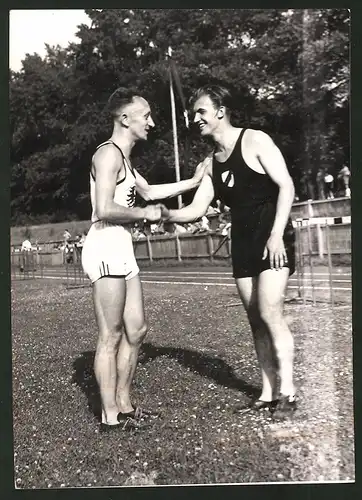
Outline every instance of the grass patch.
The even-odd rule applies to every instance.
[[[161,410],[162,416],[151,429],[142,432],[98,434],[99,396],[93,373],[93,365],[96,331],[90,288],[68,290],[58,281],[29,280],[12,283],[12,306],[15,480],[18,488],[50,488],[129,485],[141,484],[162,485],[296,481],[311,481],[353,478],[353,439],[351,310],[347,308],[331,310],[328,306],[314,309],[309,306],[285,305],[296,341],[296,383],[300,391],[300,411],[292,424],[275,424],[265,415],[234,415],[233,408],[238,404],[247,402],[260,391],[260,378],[247,319],[242,307],[228,307],[235,299],[235,291],[213,288],[164,286],[144,283],[145,301],[149,331],[141,352],[133,392],[136,403]],[[313,409],[310,394],[320,394],[333,404]],[[319,353],[318,364],[305,354],[310,352]],[[319,445],[324,442],[331,443],[329,454]],[[334,339],[332,345],[326,344],[327,333]],[[334,384],[324,385],[331,373]],[[330,436],[336,437],[332,444]]]

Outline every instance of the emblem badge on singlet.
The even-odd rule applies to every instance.
[[[135,204],[135,198],[136,194],[135,187],[133,186],[131,187],[130,187],[128,192],[127,195],[127,205],[129,208],[133,208]]]
[[[221,177],[224,184],[228,187],[233,187],[234,185],[234,176],[232,172],[228,170],[229,171],[222,172]]]

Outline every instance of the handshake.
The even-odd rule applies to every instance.
[[[153,204],[145,207],[145,213],[144,217],[147,221],[152,222],[157,222],[161,220],[167,220],[169,217],[170,213],[166,206],[162,204],[157,204],[153,205]]]

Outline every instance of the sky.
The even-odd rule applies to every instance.
[[[84,11],[79,9],[39,10],[10,10],[9,33],[9,65],[12,70],[17,71],[21,70],[21,62],[25,57],[26,53],[32,54],[37,53],[43,58],[45,54],[45,42],[52,46],[58,44],[63,47],[67,46],[69,42],[79,41],[75,34],[78,24],[85,24],[90,25],[91,21]]]

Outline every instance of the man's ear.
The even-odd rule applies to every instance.
[[[225,107],[223,106],[221,106],[218,111],[217,116],[220,120],[221,119],[224,117],[225,113]]]
[[[124,112],[122,112],[120,116],[120,119],[121,125],[128,129],[129,126],[129,119],[128,115]]]

